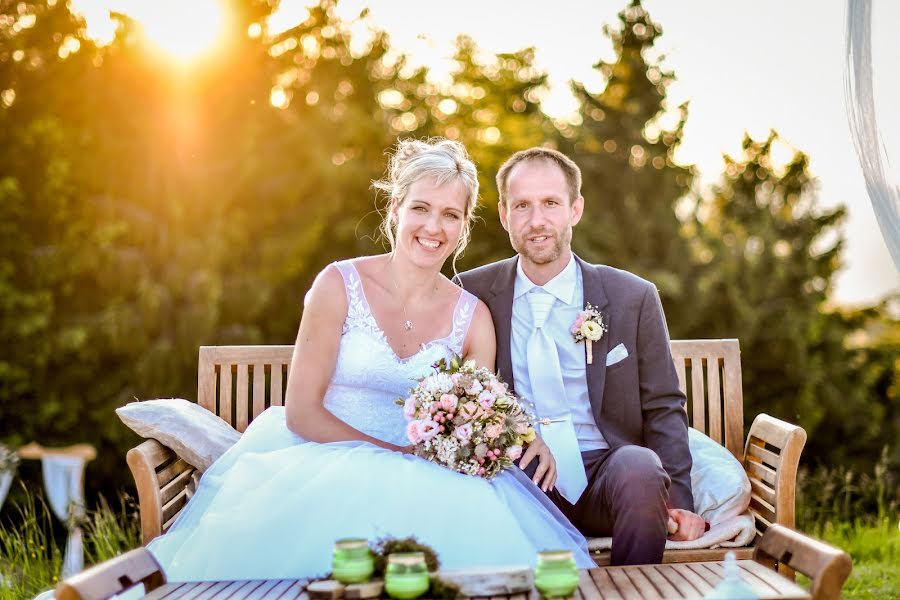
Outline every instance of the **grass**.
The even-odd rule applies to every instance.
[[[42,497],[27,490],[22,501],[3,510],[5,518],[0,524],[0,600],[19,600],[33,597],[41,592],[55,587],[62,564],[65,535],[60,524],[54,522],[51,514]],[[102,497],[99,508],[88,512],[81,524],[84,542],[85,566],[101,562],[139,545],[139,521],[130,498],[122,496],[118,510],[113,510]]]
[[[876,599],[900,599],[900,497],[900,487],[897,480],[897,473],[889,468],[888,449],[884,448],[872,474],[856,472],[842,467],[801,472],[798,477],[797,521],[799,529],[847,552],[853,560],[853,569],[842,591],[842,598],[861,600]]]
[[[850,554],[853,561],[853,567],[850,575],[842,590],[842,598],[854,600],[873,600],[900,599],[900,531],[897,520],[885,518],[874,524],[865,519],[858,519],[855,523],[841,522],[828,522],[818,530],[809,532],[815,537],[844,550]],[[798,575],[798,582],[805,587],[809,587],[809,579]]]

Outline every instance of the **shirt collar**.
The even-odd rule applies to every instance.
[[[563,270],[543,286],[538,286],[531,281],[523,270],[521,259],[517,260],[517,273],[514,288],[514,299],[529,292],[532,288],[541,287],[547,292],[554,296],[565,304],[571,304],[573,299],[576,286],[577,270],[578,266],[572,253],[569,262]]]

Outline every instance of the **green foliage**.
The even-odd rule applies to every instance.
[[[852,571],[842,590],[841,597],[848,600],[883,600],[891,598],[895,599],[900,597],[900,571],[896,566],[896,562],[864,562],[862,563],[854,563]],[[856,536],[861,537],[867,536],[867,531],[858,531]]]
[[[900,435],[897,395],[900,327],[885,305],[850,311],[837,310],[827,300],[840,259],[843,211],[818,208],[807,156],[798,152],[786,166],[774,164],[771,151],[778,138],[745,141],[744,155],[730,159],[721,183],[708,193],[694,194],[695,170],[674,162],[687,120],[687,108],[667,105],[666,89],[673,77],[653,47],[662,30],[637,0],[632,0],[605,34],[612,40],[616,58],[596,64],[607,85],[596,94],[575,83],[580,109],[572,120],[555,124],[539,110],[547,77],[535,67],[532,48],[495,56],[482,52],[471,39],[459,37],[450,82],[437,82],[396,52],[384,32],[372,32],[368,46],[352,43],[351,28],[368,22],[365,12],[351,23],[335,18],[335,0],[323,0],[303,22],[275,36],[247,34],[272,11],[271,1],[229,2],[227,45],[189,71],[145,51],[137,26],[122,15],[114,43],[97,48],[64,1],[0,1],[0,230],[0,440],[14,447],[35,439],[45,445],[91,442],[100,452],[85,476],[90,492],[113,492],[131,484],[122,456],[138,440],[112,415],[115,407],[137,398],[194,396],[198,345],[288,343],[295,337],[305,292],[318,272],[332,260],[380,251],[374,237],[379,205],[369,183],[383,174],[386,150],[399,136],[445,135],[465,142],[480,168],[483,203],[462,270],[513,253],[497,218],[494,174],[511,152],[544,143],[570,153],[583,169],[586,215],[575,233],[575,249],[583,258],[631,270],[658,284],[673,337],[736,337],[741,340],[747,419],[763,410],[805,426],[810,435],[804,458],[868,469],[880,448]],[[286,107],[271,106],[272,90],[285,94]],[[893,444],[888,469],[900,464],[900,447]]]
[[[832,467],[820,466],[813,469],[803,467],[798,474],[797,515],[798,526],[802,531],[821,532],[833,527],[833,523],[854,523],[860,525],[877,526],[884,520],[890,520],[900,514],[900,480],[897,473],[890,471],[889,447],[884,447],[879,458],[872,471],[858,471],[843,465]]]
[[[900,559],[900,488],[896,474],[889,471],[889,451],[885,447],[873,470],[855,471],[842,466],[831,468],[801,469],[798,477],[797,518],[798,529],[845,551],[852,557],[853,568],[849,578],[843,587],[841,597],[853,599],[900,598],[900,574],[896,567]],[[808,588],[809,580],[801,575],[797,581]]]
[[[55,523],[42,495],[25,488],[18,503],[6,513],[8,518],[0,522],[0,600],[16,600],[33,597],[43,591],[55,587],[62,566],[65,541],[65,534],[59,524]],[[113,510],[101,496],[99,509],[87,512],[82,524],[86,566],[99,563],[140,545],[140,534],[136,508],[130,498],[119,495],[119,510]]]
[[[0,600],[15,600],[32,597],[44,590],[55,587],[62,564],[63,554],[53,535],[52,516],[42,498],[26,493],[22,502],[12,507],[8,512],[12,513],[12,521],[0,522],[0,589]]]
[[[683,328],[698,317],[690,308],[694,291],[692,287],[694,267],[676,210],[677,203],[690,191],[694,175],[694,167],[676,165],[673,156],[681,142],[687,115],[687,106],[677,108],[678,121],[668,129],[663,126],[672,110],[666,99],[666,90],[675,76],[665,69],[653,46],[663,30],[639,3],[634,1],[620,13],[618,27],[605,27],[604,32],[612,41],[616,59],[611,62],[599,61],[595,67],[607,83],[601,92],[593,94],[576,82],[573,89],[580,101],[579,126],[564,124],[558,144],[582,169],[585,212],[573,242],[574,249],[583,258],[631,271],[657,284],[671,324]]]
[[[693,253],[701,266],[697,273],[694,310],[702,317],[686,330],[673,323],[674,334],[686,337],[736,337],[741,341],[745,416],[748,422],[761,411],[804,426],[810,437],[804,454],[828,464],[838,463],[869,467],[882,446],[894,442],[899,432],[895,422],[885,422],[897,393],[872,384],[879,379],[896,377],[896,367],[889,355],[897,356],[897,340],[855,346],[849,342],[873,327],[896,331],[897,323],[873,309],[840,312],[828,304],[828,294],[838,268],[842,240],[838,229],[845,215],[843,207],[828,211],[818,208],[807,156],[797,151],[785,165],[777,165],[772,157],[774,145],[782,142],[774,131],[764,142],[745,137],[741,158],[726,157],[726,172],[707,198],[700,199],[690,226]]]

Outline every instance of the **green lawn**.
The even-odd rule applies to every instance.
[[[29,497],[24,506],[6,506],[0,528],[0,572],[8,576],[6,585],[0,584],[0,600],[15,600],[32,597],[41,591],[54,587],[61,562],[61,549],[51,534],[52,523],[39,498]],[[829,523],[811,532],[814,536],[847,551],[853,559],[853,572],[844,587],[842,598],[850,599],[900,599],[900,531],[894,518],[883,517],[874,524],[872,517],[867,521]],[[91,564],[105,560],[139,544],[139,522],[132,506],[127,509],[124,500],[119,511],[104,506],[92,512],[84,524],[86,564]],[[797,580],[807,586],[810,581],[801,576]]]
[[[852,572],[843,589],[842,598],[857,600],[875,600],[900,599],[900,525],[892,519],[882,518],[879,524],[830,523],[816,531],[812,532],[814,536],[843,549],[851,555],[853,562]],[[810,584],[807,578],[798,575],[798,582],[806,587]]]

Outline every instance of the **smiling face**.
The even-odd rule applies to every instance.
[[[433,177],[426,177],[416,181],[409,186],[406,196],[401,201],[393,200],[391,209],[394,213],[396,222],[395,249],[406,254],[413,263],[421,267],[435,267],[439,269],[456,248],[465,225],[468,193],[466,187],[457,179],[438,185]]]
[[[499,205],[500,220],[504,228],[508,231],[513,248],[519,253],[524,268],[529,275],[540,272],[553,276],[564,268],[570,259],[571,251],[572,228],[581,219],[583,208],[583,197],[572,198],[569,185],[563,172],[556,164],[544,159],[531,159],[520,163],[512,168],[506,181],[506,193]]]

